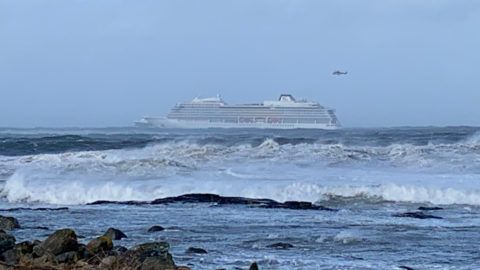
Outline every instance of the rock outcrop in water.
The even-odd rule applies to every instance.
[[[122,252],[113,250],[113,244],[111,239],[105,236],[101,236],[90,241],[86,246],[77,242],[76,233],[70,229],[63,229],[55,232],[49,236],[42,242],[38,242],[34,244],[30,242],[23,242],[15,245],[15,238],[9,235],[4,232],[0,232],[0,250],[2,254],[0,258],[3,263],[1,265],[8,267],[8,269],[116,269],[175,270],[179,269],[175,264],[169,251],[169,244],[165,242],[157,242],[142,244],[128,250]]]
[[[17,219],[13,217],[7,216],[0,216],[0,229],[3,230],[12,230],[18,228],[20,228],[20,225]]]
[[[291,244],[290,243],[278,242],[279,243],[275,243],[273,244],[267,245],[268,248],[283,249],[287,249],[295,247]]]
[[[161,226],[157,225],[156,225],[153,226],[148,229],[148,232],[157,232],[166,230]]]
[[[177,266],[169,252],[170,246],[167,242],[153,242],[141,244],[129,249],[120,246],[114,247],[111,237],[103,236],[95,238],[85,245],[78,242],[76,233],[71,229],[61,229],[48,236],[44,241],[37,241],[31,242],[27,241],[15,244],[15,238],[3,231],[0,231],[0,269],[47,269],[51,270],[62,269],[95,270],[111,269],[112,270],[191,270],[191,268],[184,266]],[[189,248],[186,253],[207,254],[206,250],[199,248]],[[259,270],[258,266],[255,262],[250,265],[250,270]]]
[[[263,199],[239,197],[220,196],[216,194],[202,193],[193,193],[191,194],[186,194],[178,196],[156,199],[150,202],[142,201],[128,201],[124,202],[114,201],[97,201],[90,203],[90,205],[107,204],[116,204],[137,205],[148,204],[155,205],[179,203],[211,203],[219,206],[224,205],[240,205],[263,208],[274,209],[310,210],[338,211],[337,210],[323,206],[317,205],[310,202],[302,201],[287,201],[283,203],[268,199]]]
[[[108,228],[104,235],[105,236],[113,240],[121,240],[123,238],[127,238],[127,235],[121,231],[117,229],[113,228]]]
[[[401,213],[393,215],[395,217],[404,217],[420,219],[444,219],[441,217],[432,215],[424,213],[424,212],[419,211],[417,212],[409,212]]]

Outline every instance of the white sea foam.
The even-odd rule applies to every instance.
[[[332,196],[381,198],[394,201],[427,202],[442,204],[465,204],[480,205],[480,152],[478,141],[480,135],[475,134],[467,140],[454,144],[430,144],[426,145],[394,144],[386,146],[348,146],[340,144],[279,144],[272,139],[267,139],[257,147],[247,144],[228,146],[216,144],[203,145],[184,141],[155,144],[139,149],[80,152],[53,154],[43,154],[0,159],[2,171],[14,172],[6,181],[2,193],[10,201],[38,201],[48,203],[70,204],[85,203],[97,200],[146,200],[195,192],[206,192],[237,196],[270,198],[281,201],[292,200],[306,200],[314,202],[327,199]]]
[[[9,178],[3,188],[2,194],[9,202],[39,202],[57,204],[81,204],[101,200],[123,201],[128,200],[150,200],[161,197],[181,195],[187,193],[213,193],[229,196],[239,196],[261,198],[271,198],[279,201],[296,200],[304,200],[314,202],[328,200],[333,196],[371,198],[405,202],[428,202],[436,204],[463,204],[480,205],[480,191],[478,187],[470,188],[461,181],[454,183],[449,187],[448,181],[440,181],[438,186],[427,181],[423,184],[412,180],[408,183],[384,183],[380,180],[367,182],[360,178],[348,180],[359,183],[343,184],[334,180],[330,181],[317,181],[309,182],[293,180],[276,180],[221,178],[217,174],[210,172],[204,172],[186,176],[175,176],[155,180],[115,179],[93,178],[87,175],[35,175],[18,172]]]

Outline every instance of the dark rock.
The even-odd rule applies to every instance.
[[[415,270],[413,268],[406,266],[399,266],[400,269],[409,270]]]
[[[338,211],[335,209],[313,204],[311,202],[299,201],[287,201],[284,203],[280,203],[277,205],[273,205],[275,206],[271,208],[280,208],[298,210],[315,210],[334,211]]]
[[[20,228],[20,226],[17,219],[13,217],[5,216],[0,216],[0,229],[5,230],[11,230],[16,228]]]
[[[268,199],[254,199],[239,197],[226,197],[215,194],[203,193],[195,193],[191,194],[186,194],[174,197],[168,197],[154,200],[150,204],[158,204],[181,203],[205,203],[228,204],[254,205],[271,204],[277,203],[276,201]]]
[[[165,242],[154,242],[150,243],[145,243],[137,246],[130,250],[129,250],[122,255],[119,262],[121,265],[127,268],[129,267],[137,269],[146,270],[175,270],[176,268],[175,264],[170,253],[168,252],[169,248],[169,244]]]
[[[55,257],[56,262],[61,263],[71,264],[77,262],[79,259],[78,253],[75,251],[70,251],[68,252],[62,253],[56,256]]]
[[[88,243],[86,247],[91,253],[96,254],[101,252],[105,252],[109,251],[113,249],[113,243],[111,237],[101,236],[92,240]]]
[[[129,205],[142,205],[149,204],[156,205],[160,204],[183,203],[211,203],[219,206],[226,205],[244,205],[256,207],[269,208],[275,209],[276,208],[285,209],[314,210],[337,211],[339,210],[313,204],[309,202],[295,201],[290,201],[282,203],[269,199],[264,199],[237,197],[229,197],[206,193],[193,193],[173,197],[169,197],[156,199],[150,202],[142,201],[105,201],[103,200],[90,203],[88,205],[114,204]]]
[[[127,238],[127,235],[126,235],[121,231],[117,229],[113,228],[109,228],[105,233],[104,236],[108,237],[113,240],[121,240],[123,238]]]
[[[258,266],[256,262],[254,262],[250,265],[249,270],[259,270]]]
[[[8,250],[13,248],[15,244],[16,240],[14,236],[10,235],[3,231],[0,231],[0,253],[2,253]]]
[[[141,270],[177,270],[177,268],[174,263],[171,255],[169,253],[165,256],[163,256],[149,257],[144,260],[141,266]]]
[[[77,255],[79,259],[88,259],[90,258],[95,255],[89,250],[88,250],[86,245],[82,244],[79,244],[77,252]]]
[[[150,204],[150,202],[146,201],[111,201],[103,200],[99,200],[86,204],[89,205],[100,205],[109,204],[128,205],[143,205]]]
[[[115,246],[113,249],[113,251],[116,251],[118,253],[123,253],[129,250],[125,247],[121,246]]]
[[[293,245],[288,243],[278,242],[279,243],[270,244],[272,245],[267,245],[268,248],[285,249],[291,248],[295,247]]]
[[[161,226],[156,225],[151,227],[148,229],[148,232],[155,232],[162,231],[165,229]]]
[[[6,251],[1,254],[1,261],[2,261],[9,265],[14,265],[18,263],[20,259],[20,256],[15,250],[11,249]],[[0,269],[2,269],[1,267]]]
[[[438,210],[442,210],[445,208],[439,207],[427,207],[421,206],[423,207],[419,207],[418,210],[423,211],[429,211]]]
[[[186,251],[187,254],[206,254],[208,253],[205,249],[193,247],[189,247]]]
[[[77,251],[79,246],[76,235],[74,231],[70,229],[64,229],[56,231],[52,234],[44,241],[38,245],[34,246],[33,252],[36,257],[41,257],[46,254],[51,254],[55,256],[66,252],[73,251]]]
[[[24,211],[66,211],[70,209],[66,207],[54,208],[29,208],[19,207],[17,208],[12,208],[4,209],[0,209],[1,212],[7,212]]]
[[[393,215],[395,217],[405,217],[421,219],[442,219],[442,217],[426,214],[422,212],[404,212],[406,213],[402,213]]]
[[[32,253],[33,249],[33,244],[30,242],[26,241],[17,244],[11,249],[8,250],[2,253],[3,261],[4,261],[8,264],[14,265],[18,263],[23,256],[30,255]]]
[[[120,269],[119,262],[119,258],[116,256],[109,256],[102,259],[99,265],[100,269]]]
[[[168,197],[154,200],[150,204],[159,204],[182,203],[214,203],[218,205],[245,205],[257,207],[268,208],[298,209],[303,210],[317,210],[336,211],[336,209],[315,205],[309,202],[295,201],[289,201],[282,203],[269,199],[262,199],[238,197],[229,197],[221,196],[216,194],[202,193],[195,193],[191,194],[186,194],[174,197]]]
[[[28,241],[23,241],[25,242],[21,242],[15,245],[13,249],[17,250],[22,254],[29,254],[33,252],[33,249],[34,245],[32,242]]]

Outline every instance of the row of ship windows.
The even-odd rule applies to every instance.
[[[298,111],[303,111],[322,110],[325,108],[321,107],[259,107],[251,107],[253,108],[245,107],[247,108],[239,107],[221,107],[223,108],[212,106],[207,106],[203,107],[195,106],[177,106],[172,109],[173,110],[182,110],[186,111],[197,110],[203,111],[212,110],[219,111],[217,110],[226,111],[270,111],[275,110]]]
[[[214,118],[192,117],[180,117],[175,119],[197,121],[221,122],[232,123],[291,123],[327,123],[331,122],[332,118],[271,118],[265,117],[267,118],[261,117],[257,118],[251,117],[242,117],[234,118],[224,117]]]
[[[262,112],[254,111],[246,112],[248,111],[242,112],[225,112],[213,111],[209,112],[203,111],[199,111],[183,112],[173,111],[169,114],[172,115],[202,115],[206,116],[211,115],[226,115],[233,116],[250,115],[254,116],[259,115],[265,116],[278,115],[329,115],[329,111],[322,111],[300,112]]]

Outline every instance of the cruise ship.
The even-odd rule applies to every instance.
[[[135,126],[142,127],[171,128],[185,128],[192,129],[215,128],[248,128],[271,129],[336,129],[341,126],[335,114],[335,110],[321,105],[317,102],[313,102],[305,100],[296,100],[291,94],[281,94],[278,100],[270,101],[265,101],[261,103],[230,105],[225,102],[220,96],[208,98],[196,98],[189,102],[180,103],[175,106],[166,117],[147,117],[135,122]]]

